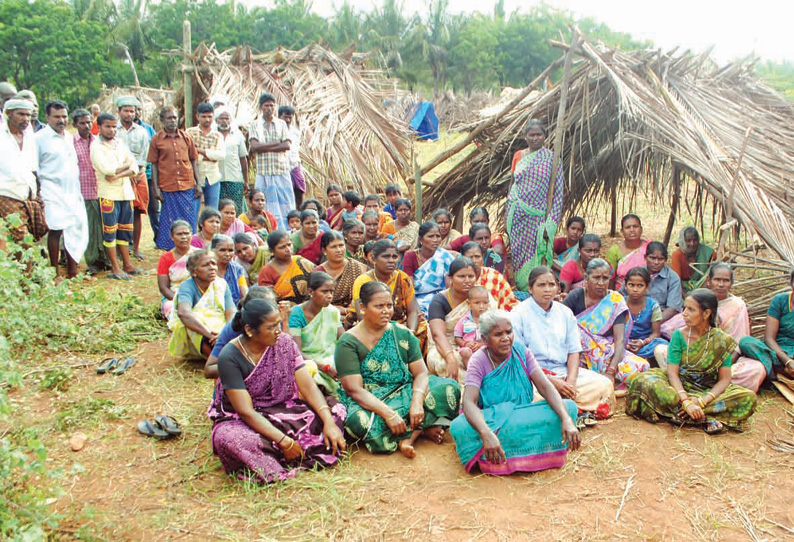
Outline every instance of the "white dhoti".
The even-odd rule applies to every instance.
[[[88,221],[83,197],[79,191],[68,193],[58,187],[42,181],[41,198],[44,205],[45,217],[50,230],[55,231],[61,230],[64,246],[70,257],[77,262],[81,261],[88,245],[89,239]]]

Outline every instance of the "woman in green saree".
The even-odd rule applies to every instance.
[[[764,338],[763,342],[749,335],[743,338],[738,342],[742,355],[759,361],[763,364],[769,380],[775,372],[782,372],[789,378],[794,378],[794,292],[783,292],[774,296],[767,313]],[[789,281],[793,291],[794,289],[794,269],[789,276]]]
[[[459,411],[460,389],[457,381],[428,375],[421,353],[418,339],[406,328],[391,321],[393,310],[392,293],[388,286],[373,280],[361,286],[360,301],[362,320],[340,338],[335,351],[335,363],[342,387],[339,392],[340,398],[347,408],[346,433],[362,442],[371,453],[392,453],[398,450],[409,458],[416,457],[414,442],[422,435],[438,444],[442,442],[445,430]]]
[[[666,369],[653,369],[630,380],[626,403],[626,413],[653,423],[665,418],[674,423],[700,425],[708,435],[723,432],[726,427],[739,431],[746,429],[747,421],[755,410],[757,399],[752,391],[731,383],[731,362],[739,356],[736,341],[717,326],[718,301],[712,290],[698,289],[690,293],[685,301],[684,314],[686,326],[675,331],[671,338]]]
[[[344,331],[339,310],[331,304],[334,292],[334,279],[326,273],[314,271],[310,274],[308,284],[309,300],[292,307],[289,319],[289,332],[303,355],[310,374],[317,384],[329,394],[336,396],[338,387],[336,380],[337,374],[334,361],[334,351],[338,340]]]

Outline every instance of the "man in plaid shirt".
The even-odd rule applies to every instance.
[[[255,187],[263,190],[266,198],[266,209],[275,216],[281,229],[288,230],[287,214],[296,207],[287,153],[290,149],[290,140],[287,124],[282,120],[275,117],[276,107],[275,98],[272,94],[264,93],[259,98],[261,117],[252,123],[249,135],[251,153],[255,155],[256,171]]]
[[[110,262],[103,245],[103,234],[101,216],[97,188],[97,180],[90,156],[90,147],[97,138],[91,131],[93,123],[93,118],[90,112],[84,109],[77,109],[72,114],[72,122],[77,131],[73,136],[73,140],[78,162],[80,185],[88,220],[88,230],[89,242],[84,254],[87,266],[87,274],[94,274],[102,270],[110,268]]]
[[[186,133],[192,138],[198,155],[197,165],[199,185],[203,193],[205,207],[218,208],[220,196],[220,182],[221,176],[219,162],[225,158],[225,148],[222,136],[213,126],[214,118],[214,107],[208,103],[202,103],[197,106],[197,114],[199,125],[186,129]]]

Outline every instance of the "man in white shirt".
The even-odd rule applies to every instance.
[[[145,259],[139,250],[142,227],[142,215],[147,214],[150,196],[146,174],[147,157],[151,138],[146,128],[135,122],[136,107],[140,106],[139,100],[133,96],[122,96],[116,100],[120,120],[117,137],[126,144],[127,148],[135,158],[139,169],[137,176],[131,179],[132,187],[136,197],[133,203],[133,240],[132,255],[139,260]]]
[[[9,229],[15,242],[22,243],[29,232],[37,242],[48,232],[42,204],[38,196],[38,188],[35,173],[38,169],[38,153],[33,133],[29,129],[33,108],[32,102],[24,99],[12,98],[5,102],[3,114],[5,121],[0,127],[0,168],[0,217],[5,218],[15,213],[22,223]],[[5,249],[5,242],[0,238],[0,249]]]
[[[305,179],[302,170],[300,155],[301,136],[302,136],[301,130],[295,121],[295,111],[293,107],[287,105],[279,106],[278,113],[278,117],[286,123],[288,127],[288,133],[290,141],[290,148],[287,154],[296,206],[299,208],[301,206],[306,189]]]
[[[225,156],[224,141],[219,132],[213,128],[214,114],[214,108],[208,103],[201,103],[197,107],[198,126],[191,127],[185,130],[192,139],[199,156],[197,162],[199,185],[203,191],[205,207],[218,208],[221,186],[219,182],[221,178],[219,163]]]
[[[60,255],[60,244],[63,239],[67,262],[67,278],[74,278],[78,273],[78,266],[88,245],[88,222],[80,185],[78,160],[72,137],[65,130],[68,117],[67,104],[55,99],[45,104],[46,126],[36,134],[39,167],[38,174],[46,219],[50,229],[47,241],[48,251],[51,265],[57,269]]]
[[[225,151],[225,157],[219,164],[221,176],[220,187],[220,199],[230,199],[235,202],[237,216],[243,212],[244,197],[248,195],[248,163],[247,159],[248,153],[244,136],[237,130],[233,128],[231,112],[223,106],[215,109],[215,120],[218,131],[223,136]]]

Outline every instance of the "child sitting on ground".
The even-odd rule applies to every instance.
[[[463,362],[464,368],[467,368],[470,357],[477,351],[484,346],[479,329],[479,320],[481,315],[488,310],[489,304],[489,294],[486,288],[479,286],[473,286],[468,294],[468,303],[470,308],[469,312],[460,319],[456,325],[453,332],[455,341],[458,347]]]
[[[627,294],[626,299],[633,323],[629,337],[627,349],[641,357],[650,360],[654,359],[654,350],[661,345],[665,345],[669,343],[660,337],[660,331],[662,320],[662,312],[658,303],[647,293],[652,279],[649,272],[645,267],[634,267],[626,275],[624,286]]]
[[[301,229],[301,222],[300,218],[301,212],[297,210],[293,209],[287,213],[288,225],[290,229],[290,233],[293,233]]]

